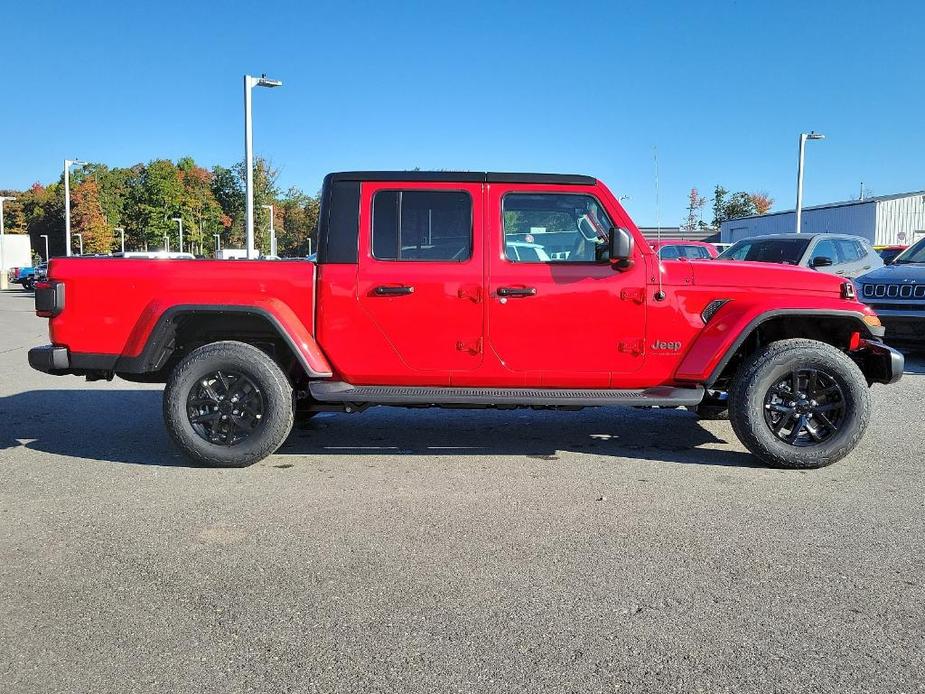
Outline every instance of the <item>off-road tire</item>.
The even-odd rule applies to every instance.
[[[749,451],[769,465],[793,469],[811,469],[829,465],[841,459],[853,450],[863,436],[869,423],[871,406],[867,382],[859,367],[843,352],[829,344],[807,339],[790,339],[771,343],[748,357],[739,369],[729,392],[730,422],[737,436]],[[819,369],[836,381],[842,390],[845,404],[845,418],[831,438],[813,445],[798,447],[787,443],[776,436],[765,419],[765,398],[770,388],[794,368],[799,369]]]
[[[293,426],[293,393],[291,385],[280,367],[264,352],[249,344],[233,341],[222,341],[205,345],[193,351],[179,362],[168,377],[163,399],[163,409],[166,426],[174,442],[187,457],[198,464],[220,467],[243,467],[251,465],[274,453],[285,441]],[[204,439],[194,430],[187,412],[187,401],[191,391],[203,377],[219,370],[235,371],[246,376],[260,391],[265,409],[260,424],[245,440],[230,446],[215,444]]]

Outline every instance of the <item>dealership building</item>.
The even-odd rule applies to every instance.
[[[909,245],[925,237],[925,191],[880,196],[802,208],[802,233],[835,233],[855,235],[868,239],[873,245]],[[720,230],[721,242],[730,243],[753,236],[788,233],[795,231],[795,210],[739,218],[722,222]]]

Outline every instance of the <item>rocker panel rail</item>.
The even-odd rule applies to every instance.
[[[406,405],[415,404],[454,405],[458,404],[481,405],[563,406],[572,407],[623,405],[628,406],[692,406],[700,403],[704,395],[703,387],[678,388],[663,386],[645,389],[581,389],[434,387],[356,386],[344,382],[316,381],[308,385],[312,397],[322,402],[364,403]]]

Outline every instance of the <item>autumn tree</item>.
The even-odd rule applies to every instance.
[[[749,194],[749,197],[755,209],[755,214],[762,215],[767,214],[773,205],[774,201],[766,192],[760,191]]]
[[[724,221],[755,215],[766,214],[770,209],[774,201],[767,193],[759,192],[753,193],[741,192],[731,193],[722,186],[717,185],[714,190],[713,207],[714,218],[712,224],[717,227]]]
[[[113,232],[105,220],[100,202],[99,186],[95,178],[89,177],[74,186],[71,195],[72,210],[71,215],[71,227],[73,232],[82,234],[84,253],[110,253],[112,249],[113,237]]]
[[[309,196],[296,187],[291,187],[276,206],[276,221],[278,253],[285,256],[305,256],[311,251],[317,250],[316,233],[320,207],[320,195]]]
[[[690,189],[687,211],[687,216],[685,222],[681,228],[688,231],[692,231],[698,228],[705,226],[701,219],[702,215],[702,210],[708,200],[704,197],[699,195],[697,188],[693,187]]]
[[[126,230],[139,245],[147,243],[153,248],[163,247],[165,234],[169,239],[173,249],[178,247],[178,224],[172,220],[181,210],[183,195],[183,189],[178,168],[169,160],[153,160],[145,166],[130,187],[126,207]]]

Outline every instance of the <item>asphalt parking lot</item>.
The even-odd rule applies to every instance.
[[[875,418],[862,444],[849,458],[825,470],[801,472],[766,469],[743,450],[726,422],[699,422],[687,411],[587,410],[580,412],[371,410],[361,415],[323,415],[293,434],[279,455],[246,470],[192,468],[173,450],[161,422],[160,387],[46,376],[27,368],[26,349],[47,341],[46,322],[33,316],[31,296],[11,290],[0,299],[0,692],[700,692],[925,692],[925,463],[922,452],[925,358],[910,356],[902,383],[873,389]]]

